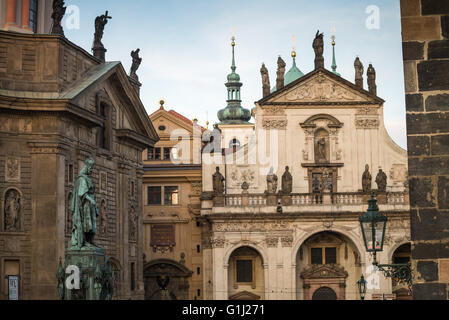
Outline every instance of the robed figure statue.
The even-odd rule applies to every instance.
[[[71,247],[80,249],[84,247],[95,246],[93,241],[94,237],[97,232],[97,220],[99,213],[95,198],[95,185],[91,178],[92,171],[94,166],[94,161],[91,157],[85,160],[85,165],[81,171],[75,182],[71,205],[71,211],[73,215],[72,220],[73,221],[72,232]]]

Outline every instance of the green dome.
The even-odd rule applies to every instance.
[[[291,69],[285,74],[284,81],[284,86],[286,86],[291,83],[300,78],[304,76],[304,75],[297,67],[295,58],[293,58],[293,65]],[[271,89],[270,93],[277,91],[277,87],[275,86]]]
[[[235,124],[248,123],[251,119],[251,112],[248,110],[239,106],[229,106],[224,109],[220,110],[217,115],[219,120],[220,120],[220,123],[225,124]]]
[[[232,73],[227,76],[228,82],[239,82],[240,80],[240,76],[236,73],[234,72]]]
[[[293,65],[291,69],[289,70],[285,76],[284,81],[284,85],[286,86],[296,80],[304,76],[304,74],[297,68],[295,59],[293,59]]]

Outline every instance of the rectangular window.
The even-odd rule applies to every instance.
[[[323,264],[323,261],[322,248],[312,248],[311,251],[311,264],[313,265],[317,264],[319,265]]]
[[[253,274],[252,265],[253,261],[251,260],[237,260],[236,262],[237,282],[240,283],[252,283],[253,281]]]
[[[155,148],[154,159],[155,160],[161,160],[161,148]]]
[[[164,159],[162,160],[170,160],[171,158],[171,152],[172,148],[164,148]]]
[[[200,297],[201,295],[201,291],[199,288],[197,291],[197,296]]]
[[[178,187],[174,186],[168,186],[164,187],[164,205],[178,205],[179,203],[179,191]]]
[[[154,160],[155,153],[154,155],[155,148],[154,147],[150,147],[148,148],[148,152],[147,159],[150,160]]]
[[[336,264],[337,262],[337,249],[335,248],[325,248],[325,256],[326,264]]]
[[[135,289],[135,264],[133,261],[131,264],[131,268],[130,273],[131,271],[130,278],[131,284],[130,282],[131,291],[134,291]]]
[[[197,253],[201,253],[201,249],[200,245],[197,245]]]
[[[31,29],[32,29],[34,33],[37,33],[37,26],[38,8],[38,0],[30,0],[30,4],[29,21],[29,25]]]
[[[152,187],[148,187],[148,205],[161,205],[161,187],[153,186]]]
[[[201,272],[200,271],[200,267],[197,267],[197,273],[199,276]]]

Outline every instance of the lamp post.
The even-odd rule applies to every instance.
[[[377,253],[383,251],[386,226],[388,220],[387,217],[380,213],[374,194],[373,193],[371,198],[368,202],[369,204],[367,212],[358,218],[361,226],[366,251],[372,253],[373,257],[373,265],[379,270],[383,272],[386,277],[390,277],[399,282],[408,284],[410,291],[412,283],[412,272],[410,263],[398,264],[379,264],[376,259]]]
[[[361,277],[361,278],[357,283],[359,291],[360,297],[362,301],[366,299],[365,298],[367,288],[366,286],[367,282],[364,278],[363,273]]]

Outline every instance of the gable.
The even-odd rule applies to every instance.
[[[131,84],[125,71],[120,63],[116,62],[110,62],[96,68],[89,73],[82,79],[62,93],[60,98],[67,99],[72,103],[93,112],[98,98],[103,99],[117,110],[117,121],[116,129],[131,130],[140,137],[140,142],[147,140],[147,144],[153,144],[157,142],[159,138],[135,89]]]
[[[336,265],[312,265],[312,266],[301,273],[301,278],[306,279],[313,279],[334,278],[346,278],[348,277],[348,273],[343,269],[343,267]]]
[[[346,80],[324,69],[318,69],[301,78],[298,79],[282,89],[273,93],[259,101],[259,105],[270,104],[290,105],[313,104],[319,105],[334,104],[378,104],[383,102],[383,100],[373,95],[367,91],[358,87]]]
[[[165,138],[170,137],[171,131],[179,129],[186,130],[188,133],[193,134],[193,122],[190,121],[190,124],[185,120],[186,118],[183,119],[168,111],[161,109],[149,116],[158,134],[161,138]],[[165,130],[160,130],[161,125],[165,127]]]

